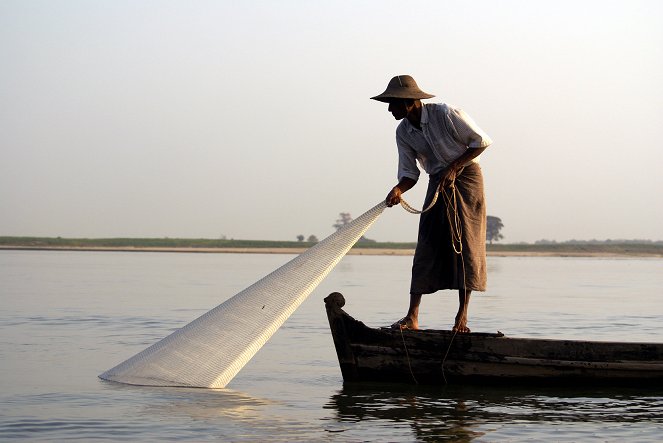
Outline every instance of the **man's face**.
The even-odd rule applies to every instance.
[[[388,111],[392,113],[392,114],[396,120],[400,120],[404,118],[408,115],[409,110],[406,105],[406,101],[402,99],[395,99],[389,102]]]

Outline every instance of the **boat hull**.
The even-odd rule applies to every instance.
[[[506,337],[502,334],[477,333],[457,334],[450,331],[426,330],[415,331],[386,328],[371,328],[347,314],[342,308],[346,302],[340,293],[332,293],[324,300],[344,382],[389,382],[423,384],[470,383],[511,384],[546,384],[575,385],[586,384],[631,385],[663,384],[663,343],[631,343],[515,338]]]

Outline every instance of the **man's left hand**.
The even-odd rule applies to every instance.
[[[444,190],[444,188],[450,187],[454,182],[459,173],[459,168],[452,164],[445,169],[441,178],[439,188],[440,191]]]

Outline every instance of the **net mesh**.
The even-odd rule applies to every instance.
[[[101,379],[136,385],[223,388],[261,348],[361,237],[383,211],[386,205],[382,202],[355,219],[289,262],[180,329],[127,360],[100,375]]]

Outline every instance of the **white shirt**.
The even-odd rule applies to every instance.
[[[422,108],[421,123],[421,130],[417,129],[405,117],[396,129],[396,139],[399,157],[398,176],[399,182],[404,176],[418,181],[420,173],[416,163],[418,161],[424,171],[430,175],[441,171],[470,148],[485,148],[493,142],[488,135],[480,129],[467,113],[458,108],[445,104],[424,104]],[[478,157],[471,161],[478,163]]]

